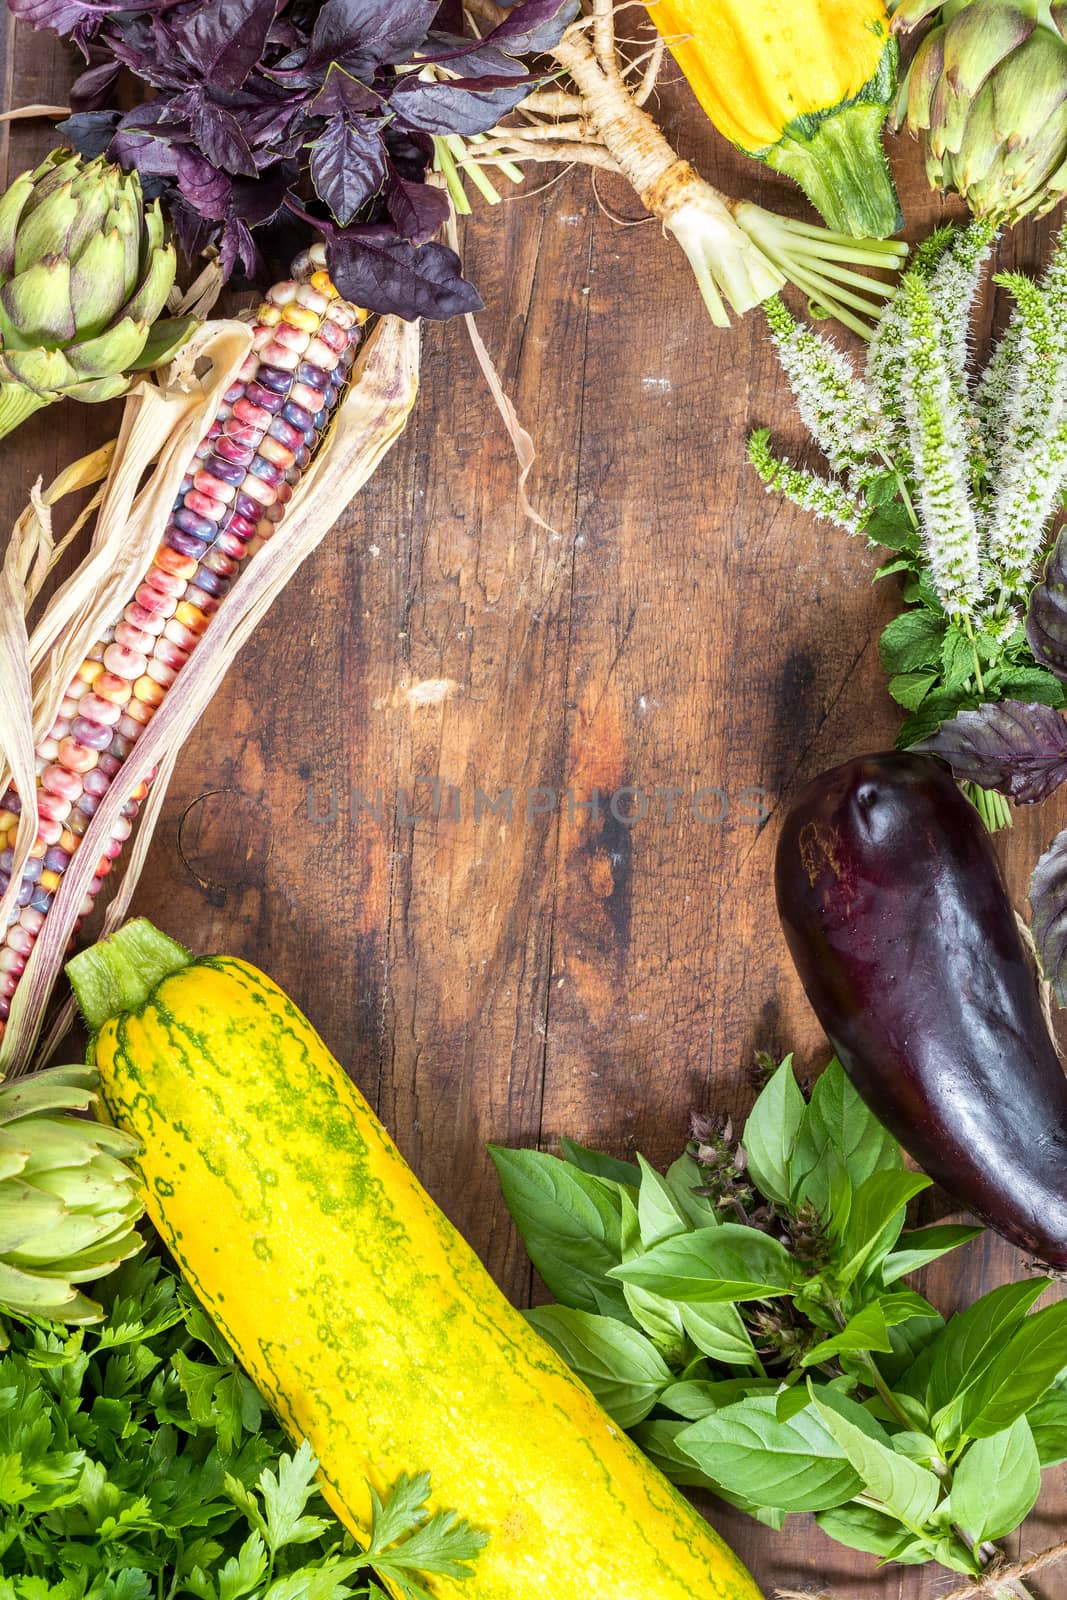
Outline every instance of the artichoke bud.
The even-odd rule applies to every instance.
[[[139,179],[101,158],[86,162],[69,152],[55,151],[37,169],[16,179],[0,199],[0,437],[40,406],[68,395],[88,402],[111,398],[128,388],[131,374],[175,351],[193,328],[192,318],[153,326],[164,307],[175,276],[175,252],[165,241],[162,216],[157,203],[144,207]]]
[[[917,0],[905,0],[895,14],[893,28],[904,31],[929,18],[934,24],[916,51],[898,99],[896,121],[923,139],[928,178],[933,186],[959,191],[975,214],[999,223],[1050,210],[1067,187],[1067,0],[999,0],[954,0],[940,7]]]
[[[960,96],[974,96],[996,66],[1030,37],[1036,26],[1036,4],[1028,8],[1003,0],[988,0],[982,7],[968,6],[954,17],[947,27],[944,46],[944,72],[950,87]]]
[[[101,1309],[75,1286],[101,1277],[141,1248],[142,1242],[134,1226],[143,1209],[139,1181],[128,1160],[137,1153],[137,1143],[118,1130],[79,1116],[96,1104],[95,1073],[88,1067],[57,1067],[0,1087],[0,1309],[62,1323],[97,1320]]]

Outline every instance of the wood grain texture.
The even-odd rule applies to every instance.
[[[573,173],[466,223],[465,260],[488,305],[479,325],[540,452],[531,490],[554,535],[526,522],[517,503],[514,463],[462,326],[427,327],[421,401],[405,437],[276,606],[187,746],[136,905],[195,947],[223,949],[264,965],[309,1014],[382,1114],[424,1182],[520,1304],[538,1291],[483,1152],[486,1141],[553,1144],[562,1135],[665,1162],[684,1143],[691,1109],[746,1110],[752,1050],[795,1048],[808,1071],[826,1056],[777,928],[769,879],[778,810],[810,775],[850,755],[890,744],[898,721],[877,659],[877,636],[897,603],[862,546],[765,495],[742,461],[747,430],[765,422],[797,450],[805,448],[759,315],[724,333],[711,328],[679,251],[650,223],[623,227],[602,208],[586,173]],[[714,1505],[708,1511],[764,1585],[811,1586],[870,1600],[916,1600],[938,1593],[937,1577],[876,1571],[873,1560],[837,1549],[802,1517],[781,1537]],[[28,486],[112,432],[116,409],[67,406],[34,419],[2,447],[4,522],[23,504]],[[659,105],[670,138],[716,182],[800,215],[796,193],[716,140],[680,84],[669,82]],[[51,38],[15,29],[3,12],[3,79],[9,104],[64,100],[75,63]],[[1017,1253],[989,1238],[926,1273],[926,1292],[947,1311],[1022,1269]],[[1065,821],[1060,797],[1019,821],[1002,846],[1019,897],[1035,856]],[[928,193],[912,148],[897,141],[905,209],[917,238],[946,210]],[[1067,1475],[1059,1469],[1017,1548],[1027,1552],[1060,1536],[1067,1511]],[[11,174],[49,148],[48,130],[16,122],[0,135]],[[1000,266],[1035,267],[1051,225],[1025,225],[1000,244]],[[632,194],[602,178],[599,196],[615,212],[637,217]],[[1062,1570],[1034,1588],[1048,1600],[1067,1591]]]

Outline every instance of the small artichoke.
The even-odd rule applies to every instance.
[[[894,121],[923,139],[928,177],[932,187],[959,192],[975,215],[999,224],[1049,212],[1067,190],[1067,0],[952,0],[941,6],[934,0],[902,0],[893,17],[893,29],[903,34],[929,18],[935,22],[920,44],[902,84]]]
[[[135,1225],[143,1210],[139,1180],[128,1160],[138,1152],[137,1142],[121,1131],[72,1113],[87,1112],[96,1102],[94,1069],[84,1066],[61,1066],[0,1085],[0,1310],[68,1324],[93,1321],[101,1315],[100,1307],[75,1286],[98,1279],[142,1247]]]
[[[0,200],[0,438],[38,408],[67,395],[83,401],[103,401],[124,393],[133,371],[147,369],[168,360],[191,331],[192,319],[158,320],[175,278],[175,252],[166,241],[159,203],[144,206],[139,179],[100,158],[88,162],[70,152],[57,149],[36,170],[17,177]]]

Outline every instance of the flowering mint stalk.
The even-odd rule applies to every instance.
[[[829,475],[799,469],[776,455],[766,429],[750,439],[749,458],[768,488],[891,553],[876,576],[898,575],[907,609],[888,625],[880,646],[891,693],[908,713],[898,741],[904,747],[932,735],[942,722],[984,703],[1012,699],[1058,707],[1065,704],[1064,686],[1033,655],[1023,630],[1029,594],[1048,549],[1050,526],[1067,485],[1067,238],[1060,238],[1040,283],[1012,273],[995,279],[1016,299],[1015,314],[980,377],[974,373],[970,317],[995,237],[988,222],[976,222],[962,232],[942,228],[915,252],[872,337],[862,370],[822,333],[796,321],[777,296],[766,306],[770,332],[802,418],[827,460]],[[1003,797],[988,795],[982,809],[991,825],[1009,820]]]

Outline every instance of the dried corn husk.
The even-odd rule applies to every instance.
[[[0,920],[6,917],[37,829],[34,748],[52,726],[66,686],[100,633],[114,621],[150,565],[187,464],[249,349],[250,326],[231,320],[207,323],[186,344],[162,385],[142,383],[129,396],[113,454],[98,452],[71,467],[43,495],[38,487],[12,533],[0,577],[0,792],[12,778],[25,800],[10,887],[0,906]],[[207,706],[228,667],[280,590],[322,539],[404,429],[418,389],[418,326],[385,317],[368,337],[354,371],[351,387],[314,459],[295,490],[279,532],[256,555],[221,604],[206,633],[106,794],[66,872],[15,994],[0,1050],[0,1072],[15,1075],[28,1068],[94,868],[126,803],[154,767],[159,769],[108,918],[113,925],[126,912],[181,744]],[[26,614],[58,552],[52,537],[49,509],[63,493],[99,482],[107,471],[87,555],[28,632]]]

